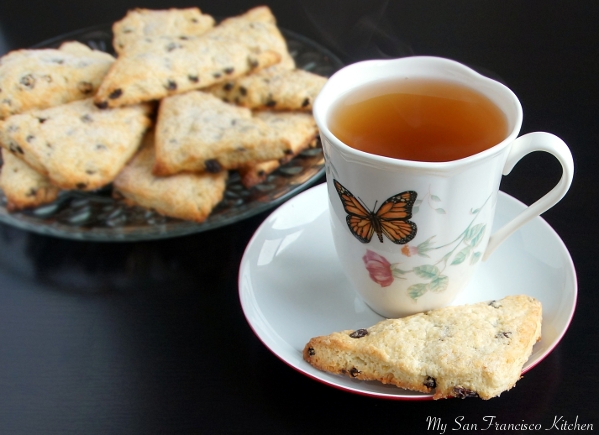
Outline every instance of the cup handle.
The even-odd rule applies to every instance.
[[[574,171],[574,165],[571,152],[567,145],[559,138],[552,134],[544,132],[534,132],[522,136],[516,139],[512,145],[503,170],[503,175],[508,175],[519,160],[533,151],[545,151],[556,157],[562,166],[562,177],[555,187],[494,233],[490,238],[483,257],[484,262],[504,240],[520,227],[535,217],[546,211],[562,199],[571,185]]]

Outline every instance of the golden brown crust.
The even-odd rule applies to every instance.
[[[514,386],[521,375],[522,367],[531,354],[533,345],[540,339],[541,327],[541,303],[530,297],[521,295],[507,297],[491,304],[485,303],[444,308],[399,319],[386,319],[367,329],[355,331],[347,330],[311,339],[304,348],[303,355],[305,360],[317,368],[339,374],[344,374],[360,380],[376,380],[419,392],[434,392],[434,398],[463,397],[477,396],[486,399],[497,396]]]
[[[144,140],[144,145],[117,177],[114,182],[114,191],[116,196],[123,196],[128,204],[140,206],[155,210],[163,215],[202,223],[208,217],[215,206],[222,200],[226,185],[227,171],[216,174],[183,173],[165,177],[158,177],[152,174],[152,169],[154,165],[154,133],[149,131]]]

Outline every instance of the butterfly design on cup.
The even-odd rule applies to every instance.
[[[375,233],[382,244],[384,235],[392,242],[396,244],[406,244],[414,238],[417,232],[417,225],[409,220],[412,216],[412,209],[418,194],[414,191],[405,191],[390,197],[380,205],[377,211],[371,210],[358,198],[336,180],[332,180],[340,198],[345,211],[347,213],[346,220],[349,229],[354,236],[363,243],[369,243],[374,233]],[[376,209],[376,202],[374,208]]]

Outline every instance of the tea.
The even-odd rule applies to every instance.
[[[334,107],[329,122],[331,132],[339,139],[350,147],[370,153],[394,158],[417,161],[438,162],[456,160],[478,153],[499,143],[508,136],[508,126],[506,115],[486,96],[461,84],[445,81],[418,78],[389,82],[381,82],[364,86],[341,98]]]

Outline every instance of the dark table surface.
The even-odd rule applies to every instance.
[[[427,402],[397,402],[355,395],[320,384],[298,373],[274,356],[253,334],[244,317],[238,297],[237,274],[243,250],[267,212],[235,224],[199,234],[165,240],[124,243],[79,242],[38,235],[0,224],[0,434],[75,434],[299,433],[426,433],[428,416],[441,418],[449,430],[456,429],[455,418],[482,426],[484,416],[494,416],[502,423],[533,423],[550,429],[555,417],[590,424],[599,431],[598,371],[599,301],[597,262],[597,205],[599,154],[599,1],[415,1],[267,0],[282,27],[298,32],[328,47],[347,64],[362,59],[414,55],[436,55],[456,59],[502,80],[520,97],[525,113],[522,133],[543,130],[557,134],[571,146],[576,166],[574,184],[562,202],[543,216],[565,242],[576,265],[579,288],[578,308],[566,336],[549,356],[520,380],[515,388],[488,402],[476,399]],[[4,0],[0,1],[0,53],[32,45],[65,32],[120,19],[128,9],[139,6],[154,8],[192,6],[192,2],[112,0],[92,1]],[[502,190],[528,204],[548,190],[559,178],[559,166],[550,156],[537,153],[525,158],[502,183]],[[241,0],[207,1],[196,4],[209,14],[223,17],[237,14],[261,3]]]

